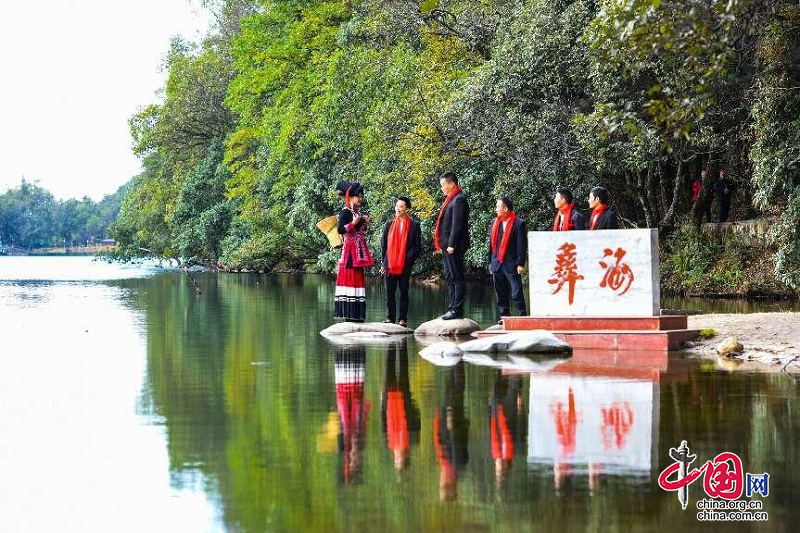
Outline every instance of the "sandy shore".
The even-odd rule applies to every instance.
[[[717,345],[729,337],[735,336],[744,348],[744,353],[726,361],[724,366],[746,370],[783,370],[800,373],[800,313],[796,312],[774,313],[728,314],[711,314],[688,316],[688,325],[690,329],[714,329],[718,335],[713,338],[705,340],[700,339],[685,346],[685,350],[710,358],[717,358]]]

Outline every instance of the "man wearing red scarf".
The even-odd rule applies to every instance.
[[[613,207],[609,207],[609,192],[603,187],[598,186],[591,189],[588,200],[592,212],[590,216],[589,229],[593,230],[618,229],[617,219],[617,215]]]
[[[443,254],[444,276],[448,284],[448,291],[449,301],[448,310],[441,318],[445,320],[463,318],[464,314],[463,310],[465,297],[465,255],[469,245],[469,207],[467,199],[459,186],[457,176],[451,172],[446,172],[440,179],[441,190],[446,197],[437,219],[434,234],[434,251]]]
[[[386,223],[383,232],[381,242],[382,263],[380,271],[384,278],[386,293],[387,315],[385,322],[394,323],[397,309],[395,297],[398,287],[400,291],[399,323],[403,326],[407,326],[409,301],[409,287],[411,274],[414,263],[420,255],[422,246],[421,230],[419,222],[410,217],[408,213],[411,208],[411,200],[406,197],[399,197],[395,204],[395,218]]]
[[[586,223],[584,215],[580,213],[573,203],[573,196],[570,190],[564,187],[560,187],[556,189],[554,201],[555,206],[558,211],[554,220],[553,231],[565,231],[582,230],[586,229]]]
[[[524,271],[527,255],[527,234],[525,221],[515,215],[512,200],[507,197],[501,197],[496,202],[496,211],[497,217],[493,219],[491,224],[488,261],[493,280],[501,321],[503,316],[511,316],[509,298],[513,300],[519,314],[527,315],[521,275]]]

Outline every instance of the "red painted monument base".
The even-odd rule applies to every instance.
[[[503,317],[503,329],[478,332],[479,337],[506,333],[514,331],[542,329],[550,331],[559,338],[567,342],[575,349],[633,350],[642,351],[666,351],[679,349],[684,342],[698,337],[699,331],[687,329],[687,317],[680,315],[666,315],[650,317],[543,317],[532,316],[520,317]]]

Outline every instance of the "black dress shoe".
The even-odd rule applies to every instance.
[[[440,318],[443,320],[449,320],[458,318],[458,317],[456,313],[452,311],[448,311]]]

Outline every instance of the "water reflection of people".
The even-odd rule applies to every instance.
[[[467,444],[469,423],[465,415],[464,402],[465,376],[464,362],[462,362],[448,369],[445,380],[443,405],[436,411],[433,424],[435,450],[440,467],[440,500],[449,500],[457,498],[457,484],[459,471],[468,463],[468,448]]]
[[[515,451],[515,440],[518,444],[527,432],[521,426],[520,412],[522,405],[520,376],[505,376],[501,370],[497,370],[492,397],[490,403],[490,428],[491,450],[495,465],[495,475],[497,487],[500,487],[507,473],[512,468]]]
[[[335,376],[337,407],[340,419],[339,448],[343,462],[342,470],[344,483],[349,484],[357,482],[361,464],[360,452],[364,448],[367,419],[369,406],[364,397],[364,389],[366,354],[364,346],[337,347],[335,357]]]
[[[383,427],[387,441],[387,445],[393,456],[394,467],[399,472],[406,467],[408,462],[411,434],[418,434],[420,427],[420,420],[419,411],[411,397],[408,369],[408,357],[407,344],[404,339],[401,344],[396,344],[387,348],[385,385],[382,401],[382,411]]]

